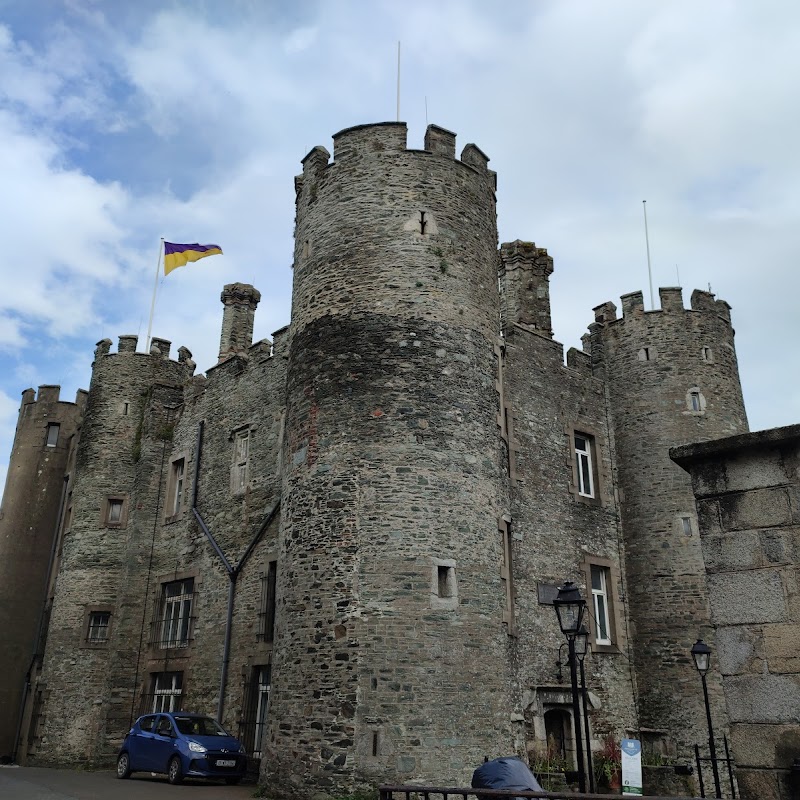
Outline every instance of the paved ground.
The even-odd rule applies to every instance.
[[[94,772],[22,767],[0,767],[0,799],[7,800],[238,800],[252,797],[256,789],[255,785],[229,786],[220,783],[189,780],[178,786],[169,786],[165,776],[152,776],[148,773],[136,773],[126,780],[118,780],[113,771]]]

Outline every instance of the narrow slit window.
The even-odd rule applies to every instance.
[[[172,462],[169,480],[169,486],[166,505],[167,517],[173,517],[179,515],[182,510],[182,504],[185,479],[185,459],[181,458]]]
[[[690,391],[690,404],[692,412],[698,412],[702,410],[701,403],[700,392],[696,390]]]
[[[60,424],[56,423],[50,423],[47,427],[46,446],[53,448],[57,447],[60,428]]]
[[[438,596],[442,598],[448,598],[453,596],[453,588],[451,584],[455,581],[451,579],[452,572],[454,574],[454,568],[446,566],[439,565],[437,569],[438,579]]]

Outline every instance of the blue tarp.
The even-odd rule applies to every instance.
[[[516,757],[501,757],[486,762],[473,772],[472,783],[472,788],[510,789],[542,792],[542,788],[528,767],[522,760]]]

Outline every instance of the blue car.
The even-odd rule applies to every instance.
[[[124,740],[117,759],[117,778],[124,779],[135,771],[165,773],[172,784],[178,784],[186,777],[220,778],[229,784],[237,784],[246,773],[247,759],[244,747],[212,718],[205,715],[181,712],[145,714],[136,721]]]

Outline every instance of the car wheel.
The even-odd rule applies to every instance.
[[[234,785],[238,784],[241,780],[241,777],[226,777],[224,780],[227,785]]]
[[[117,762],[117,766],[116,770],[117,778],[121,779],[125,779],[129,777],[131,773],[129,756],[125,751],[119,755]]]
[[[170,761],[168,767],[168,780],[170,784],[178,784],[182,782],[183,778],[183,772],[181,760],[178,756],[174,756]]]

